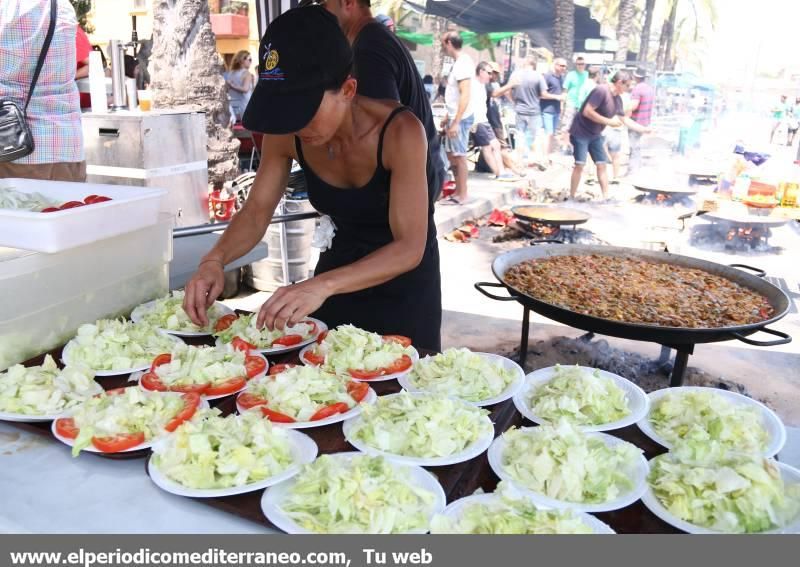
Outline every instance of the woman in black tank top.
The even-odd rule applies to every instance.
[[[284,191],[292,158],[298,160],[305,171],[310,201],[315,208],[332,219],[336,231],[329,248],[322,253],[313,278],[278,290],[262,307],[257,320],[271,328],[294,323],[311,314],[332,326],[348,323],[382,334],[398,334],[410,337],[417,347],[440,351],[441,301],[439,262],[432,203],[426,179],[427,144],[424,128],[412,113],[396,104],[356,96],[356,81],[350,75],[353,54],[334,17],[322,8],[304,8],[289,11],[271,24],[260,45],[260,79],[243,119],[247,129],[265,132],[261,163],[249,198],[212,251],[207,254],[187,287],[185,307],[191,319],[204,325],[205,309],[222,290],[222,266],[247,253],[261,238]]]

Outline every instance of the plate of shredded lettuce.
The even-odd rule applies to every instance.
[[[11,187],[0,187],[0,209],[7,209],[19,211],[40,212],[44,209],[50,207],[56,207],[63,203],[55,201],[43,194],[36,192],[29,192],[19,191]]]
[[[522,387],[525,377],[524,372],[520,366],[509,359],[496,354],[473,352],[465,348],[452,348],[434,356],[428,356],[418,361],[409,373],[399,377],[398,381],[405,390],[412,392],[427,392],[457,397],[478,406],[490,406],[509,399]]]
[[[401,463],[422,466],[443,466],[467,461],[483,453],[491,444],[494,438],[494,427],[488,416],[490,412],[459,399],[434,394],[403,392],[379,397],[375,404],[363,407],[360,415],[344,423],[343,432],[348,442],[361,452],[382,456]]]
[[[164,353],[154,360],[148,372],[135,372],[129,378],[129,382],[138,382],[141,387],[148,391],[173,391],[182,392],[191,391],[202,395],[204,399],[213,400],[232,395],[244,390],[249,380],[265,376],[270,365],[264,356],[258,353],[247,354],[234,349],[229,344],[217,347],[205,346],[196,346],[179,343],[168,353]]]
[[[672,452],[651,459],[647,490],[641,498],[646,507],[668,524],[691,534],[736,533],[800,533],[800,470],[758,455],[730,454],[720,458],[696,461],[690,451],[686,456],[679,448],[677,453]]]
[[[214,335],[217,339],[217,345],[232,343],[237,338],[250,344],[263,354],[276,354],[296,350],[316,341],[320,334],[327,331],[327,325],[321,321],[308,317],[297,324],[280,329],[256,328],[257,313],[239,316],[223,329],[214,331]]]
[[[81,451],[97,453],[108,453],[137,451],[150,448],[158,437],[164,435],[192,416],[199,409],[208,408],[208,403],[197,395],[168,392],[148,392],[136,387],[112,389],[101,395],[95,396],[53,421],[51,429],[56,439],[71,447],[73,457],[77,457]],[[103,445],[125,437],[130,438],[136,435],[141,442],[123,449],[115,450],[104,449]],[[73,430],[68,436],[65,430]],[[97,439],[105,441],[102,445]]]
[[[84,366],[90,369],[99,377],[122,375],[148,369],[154,358],[160,354],[170,352],[176,344],[182,342],[178,338],[168,334],[146,323],[135,324],[130,321],[119,319],[103,319],[91,324],[84,324],[79,327],[76,336],[67,343],[62,352],[62,360],[66,366]]]
[[[640,449],[629,443],[605,433],[583,432],[565,420],[557,424],[526,428],[512,428],[495,440],[488,452],[489,465],[498,476],[528,494],[536,504],[549,508],[568,508],[585,512],[604,512],[624,508],[639,499],[646,488],[648,465]]]
[[[242,413],[253,411],[274,422],[276,426],[293,429],[300,429],[320,427],[344,421],[357,416],[365,405],[375,403],[377,396],[373,389],[366,384],[354,381],[349,378],[328,373],[315,367],[297,366],[285,370],[277,374],[260,377],[249,382],[246,388],[237,398],[237,412]],[[334,408],[328,412],[325,408]]]
[[[445,508],[446,498],[443,489],[434,475],[420,467],[405,465],[360,453],[350,452],[319,456],[313,463],[304,466],[300,473],[288,480],[267,489],[262,497],[262,510],[269,521],[283,531],[293,534],[422,534],[429,532],[432,517]]]
[[[650,410],[646,417],[637,423],[642,432],[660,445],[670,448],[678,441],[691,441],[697,451],[703,452],[702,446],[714,451],[716,445],[734,452],[755,453],[770,457],[778,453],[786,442],[786,433],[784,425],[775,413],[763,404],[753,399],[731,391],[702,387],[673,387],[649,393]]]
[[[0,374],[0,420],[23,422],[49,421],[57,418],[95,395],[103,392],[103,388],[94,380],[94,373],[86,368],[75,366],[59,369],[51,355],[46,355],[42,365],[29,367],[17,364]]]
[[[309,437],[301,432],[275,427],[255,413],[222,417],[218,409],[199,411],[192,419],[182,424],[171,434],[158,440],[153,447],[153,453],[148,466],[150,477],[157,486],[170,493],[190,497],[221,497],[257,491],[281,482],[299,473],[303,465],[314,461],[318,451],[316,443]]]
[[[213,334],[214,325],[221,316],[235,313],[234,311],[220,302],[216,302],[208,309],[207,314],[209,321],[208,327],[201,328],[193,323],[183,309],[183,303],[185,292],[181,290],[171,291],[171,294],[137,306],[131,314],[131,320],[135,323],[145,322],[170,334],[187,337],[206,336]]]
[[[349,376],[356,380],[375,382],[393,380],[408,373],[420,357],[414,346],[406,345],[379,334],[363,330],[352,325],[341,325],[327,333],[324,339],[318,344],[311,344],[300,351],[300,361],[307,365],[319,366],[325,371],[341,375]]]
[[[432,522],[431,534],[491,534],[496,535],[527,534],[534,535],[557,534],[615,534],[614,530],[590,514],[569,510],[549,509],[539,506],[512,485],[501,480],[494,493],[473,495],[461,498],[448,505],[442,513],[435,516]]]
[[[564,419],[586,432],[610,431],[632,425],[646,416],[649,408],[649,399],[641,388],[627,379],[612,373],[590,367],[557,365],[534,371],[527,376],[524,385],[514,397],[514,404],[522,415],[537,424],[552,424]]]

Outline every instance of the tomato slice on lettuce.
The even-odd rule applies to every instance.
[[[144,389],[152,391],[159,391],[163,392],[168,391],[167,387],[161,380],[156,373],[151,371],[143,374],[140,380],[140,384]]]
[[[231,344],[234,349],[247,353],[258,348],[253,344],[248,342],[238,336],[235,336],[232,341]]]
[[[56,431],[60,436],[70,439],[75,439],[78,435],[80,430],[76,426],[73,418],[58,418],[55,423]]]
[[[216,321],[214,328],[215,332],[219,333],[231,326],[231,324],[239,317],[235,314],[227,314]]]
[[[246,386],[247,381],[246,377],[234,377],[216,385],[210,385],[202,394],[209,396],[225,395],[234,393],[240,390]]]
[[[317,337],[316,342],[317,344],[321,344],[327,336],[328,332],[327,330],[325,331],[324,331]]]
[[[266,360],[262,357],[258,356],[246,356],[245,362],[246,374],[248,380],[260,374],[265,371],[267,364]]]
[[[137,433],[119,434],[113,436],[103,437],[93,437],[92,442],[93,446],[100,451],[106,453],[115,453],[125,451],[141,444],[145,441],[145,436],[142,431]]]
[[[412,343],[411,339],[408,337],[400,335],[384,335],[382,339],[386,342],[394,342],[399,344],[404,347],[410,347]]]
[[[347,404],[343,402],[337,402],[320,409],[311,416],[310,421],[315,421],[322,420],[337,414],[346,412],[350,409]]]
[[[273,366],[269,369],[268,375],[273,376],[281,373],[289,369],[297,366],[296,364],[288,363],[280,363],[282,364],[277,364]]]
[[[412,366],[413,362],[411,358],[407,355],[403,355],[396,360],[393,364],[385,368],[385,374],[392,374],[404,372]]]
[[[184,404],[183,408],[173,419],[169,421],[165,427],[166,431],[171,432],[178,428],[181,424],[190,419],[191,419],[196,412],[201,402],[201,398],[199,394],[189,393],[185,393],[182,397]]]
[[[315,349],[310,349],[304,353],[303,356],[306,361],[313,366],[317,366],[322,365],[325,361],[324,355],[318,354],[315,351]]]
[[[295,419],[287,415],[270,409],[265,407],[261,407],[262,415],[273,422],[280,423],[292,423],[296,421]]]
[[[208,389],[211,385],[208,383],[197,384],[175,385],[169,387],[169,391],[175,392],[186,393],[192,393],[200,395],[205,394]]]
[[[151,365],[150,370],[152,373],[158,367],[171,362],[171,354],[167,353],[163,353],[155,357]]]
[[[244,409],[249,409],[258,406],[267,404],[267,400],[262,397],[246,392],[242,392],[237,398],[237,403],[240,407]]]
[[[374,370],[353,369],[349,369],[349,374],[354,378],[365,380],[373,379],[381,376],[385,373],[384,370],[379,368]]]
[[[278,345],[283,346],[293,346],[301,343],[303,339],[301,335],[295,334],[290,334],[279,338],[272,342],[272,346]]]
[[[346,387],[348,393],[355,402],[361,402],[367,395],[369,391],[369,385],[364,382],[349,381]]]

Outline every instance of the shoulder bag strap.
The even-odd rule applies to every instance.
[[[38,58],[35,72],[32,79],[30,88],[28,93],[23,111],[24,114],[27,115],[27,109],[32,95],[35,88],[47,53],[54,33],[56,18],[57,20],[57,0],[51,0],[50,5],[50,20],[47,34],[41,51]]]

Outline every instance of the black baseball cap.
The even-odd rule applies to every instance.
[[[340,28],[336,17],[320,6],[291,9],[278,17],[270,24],[260,42],[259,50],[258,81],[243,116],[243,125],[249,130],[271,134],[286,134],[299,131],[311,121],[319,108],[325,91],[339,87],[351,72],[354,58],[349,43]]]

